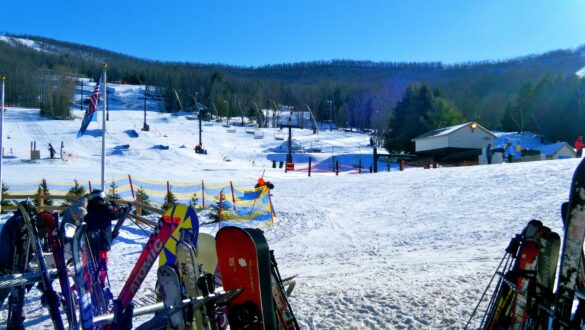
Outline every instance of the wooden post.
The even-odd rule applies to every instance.
[[[221,191],[219,196],[218,209],[218,222],[220,223],[222,219],[222,201],[224,197],[223,191]]]
[[[136,213],[141,216],[143,215],[143,211],[142,207],[137,204],[136,207]],[[137,196],[136,200],[141,205],[143,202],[142,194],[138,196]]]
[[[44,207],[45,203],[44,192],[42,188],[43,187],[41,187],[38,199],[38,205],[39,209],[42,209]],[[46,184],[45,178],[41,181]]]
[[[202,189],[202,208],[205,208],[205,189],[204,182],[203,179],[201,183]]]
[[[271,224],[273,224],[273,220],[275,215],[276,215],[274,210],[273,205],[271,198],[270,188],[266,187],[268,190],[269,203],[270,207],[271,217]]]
[[[375,146],[373,149],[373,172],[376,173],[378,172],[378,165],[377,167],[378,157],[377,149]],[[372,172],[371,170],[370,172]]]
[[[234,190],[233,186],[233,182],[231,180],[230,183],[231,190],[233,205],[233,209],[236,210],[236,204]]]
[[[310,178],[311,174],[312,160],[310,156],[309,158],[308,167],[308,175]]]
[[[401,159],[399,165],[400,163],[400,171],[404,171],[404,161],[405,160]]]
[[[131,192],[133,200],[134,199],[136,199],[134,190],[132,181],[130,173],[128,176]]]
[[[88,180],[89,193],[90,191],[91,193],[92,189],[91,181]]]

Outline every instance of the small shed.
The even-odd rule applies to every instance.
[[[419,157],[426,158],[431,158],[438,161],[450,162],[471,161],[477,161],[477,157],[482,154],[482,149],[491,144],[496,136],[491,132],[482,126],[475,122],[468,122],[463,124],[437,129],[419,136],[413,139],[415,143],[415,150]]]
[[[540,151],[545,158],[550,160],[555,159],[559,159],[576,158],[576,152],[568,143],[564,142],[556,142],[558,143],[548,145],[544,145],[532,148]]]

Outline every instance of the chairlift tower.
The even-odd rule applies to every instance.
[[[146,117],[146,101],[148,100],[153,101],[160,100],[158,101],[163,100],[162,98],[150,97],[146,97],[146,94],[144,97],[138,98],[144,100],[144,119],[142,131],[149,131],[149,125],[147,124]]]
[[[288,129],[288,142],[287,140],[288,150],[286,160],[285,172],[286,171],[294,171],[294,164],[292,156],[292,128],[299,128],[299,126],[297,125],[292,125],[292,111],[291,111],[288,119],[288,123],[285,125],[280,125],[281,129],[283,127],[287,127]]]

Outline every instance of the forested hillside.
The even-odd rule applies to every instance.
[[[95,78],[100,75],[101,63],[108,62],[108,79],[157,86],[165,100],[165,111],[177,111],[181,109],[175,95],[176,91],[185,110],[193,108],[195,97],[207,106],[215,106],[221,115],[239,116],[241,112],[248,113],[255,103],[262,107],[271,107],[274,103],[292,105],[300,109],[308,105],[320,121],[332,119],[339,125],[363,128],[387,129],[396,104],[403,99],[408,86],[426,84],[450,104],[451,111],[458,111],[462,116],[452,117],[480,121],[486,128],[514,130],[529,129],[546,135],[552,139],[573,139],[585,122],[584,86],[574,73],[585,66],[585,46],[574,50],[559,50],[539,55],[533,55],[497,62],[481,62],[446,65],[439,63],[403,63],[354,61],[348,60],[321,61],[252,67],[241,67],[216,64],[176,63],[140,59],[102,49],[34,36],[11,36],[34,41],[34,47],[6,38],[0,45],[0,74],[7,75],[6,100],[11,105],[43,108],[48,93],[56,89],[70,91],[73,87],[62,78],[70,75]],[[431,126],[443,126],[450,123],[440,121]],[[51,106],[60,97],[53,96]]]

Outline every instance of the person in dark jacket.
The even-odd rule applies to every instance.
[[[53,159],[54,159],[56,151],[55,150],[51,143],[49,143],[49,148],[50,158]]]
[[[13,216],[8,219],[0,231],[0,275],[12,274],[14,257],[19,247],[23,246],[23,242],[22,239],[27,239],[26,229],[24,225],[24,221],[20,210],[16,210],[13,215]],[[0,308],[1,308],[7,296],[8,296],[12,288],[0,289]],[[35,208],[29,201],[20,203],[30,212],[34,216]],[[32,249],[29,249],[29,260],[32,254]]]
[[[113,202],[109,203],[105,203],[105,193],[100,190],[93,190],[88,196],[87,214],[84,219],[87,226],[87,232],[96,263],[102,270],[100,273],[102,280],[106,281],[106,272],[108,261],[108,256],[111,246],[113,237],[112,232],[112,220],[118,219],[126,211]]]
[[[267,186],[270,190],[274,189],[274,185],[269,181],[265,181],[263,178],[259,178],[257,184],[256,183],[255,188],[259,188],[265,186]]]

